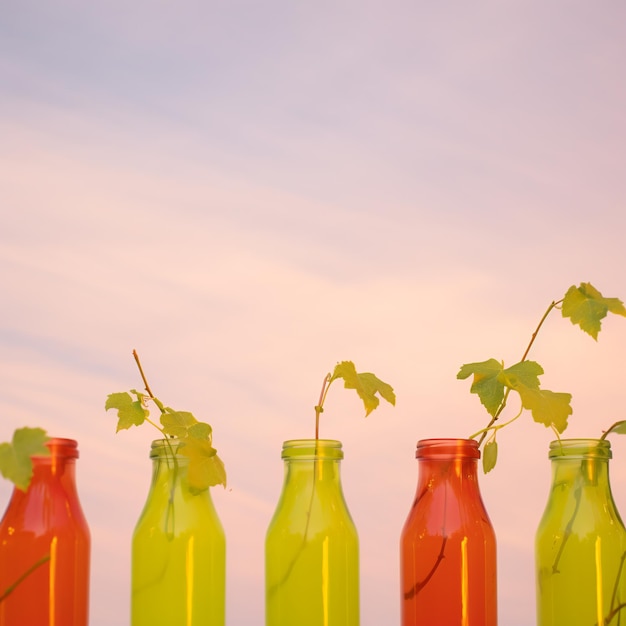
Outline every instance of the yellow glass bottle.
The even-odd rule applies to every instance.
[[[189,459],[177,451],[176,439],[152,441],[150,456],[153,462],[152,482],[145,506],[134,531],[132,542],[132,563],[131,626],[225,626],[225,536],[208,489],[199,493],[190,490],[187,477]]]
[[[359,626],[359,548],[357,531],[349,513],[342,490],[339,463],[343,456],[341,442],[332,440],[291,440],[283,443],[282,457],[285,463],[285,475],[282,493],[266,535],[265,556],[266,602],[266,626]]]
[[[615,506],[610,487],[609,476],[610,442],[606,440],[584,439],[566,439],[551,442],[549,455],[552,467],[552,482],[549,499],[537,532],[535,547],[536,569],[537,626],[615,626],[626,623],[626,530]]]

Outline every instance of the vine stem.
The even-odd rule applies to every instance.
[[[146,391],[152,399],[154,399],[154,395],[151,390],[140,361],[139,356],[136,350],[137,349],[133,349],[133,353],[132,353],[138,367]]]
[[[516,416],[515,416],[508,421],[494,426],[492,425],[480,430],[473,434],[468,438],[473,439],[481,434],[486,435],[489,430],[498,431],[496,430],[501,429],[517,420],[521,416],[523,412],[523,406]]]
[[[600,440],[602,440],[606,439],[609,434],[625,423],[626,423],[626,420],[619,420],[611,425],[610,428],[605,431],[600,438]]]
[[[551,311],[563,303],[563,298],[557,301],[554,301],[549,305],[536,328],[532,334],[529,343],[524,352],[520,362],[524,362],[527,358],[530,351],[540,330]],[[492,426],[499,418],[506,405],[511,388],[507,388],[501,403],[497,410],[488,424],[483,430],[479,442],[479,446],[481,445]]]
[[[145,391],[147,392],[149,396],[155,403],[160,410],[162,414],[166,412],[157,400],[154,395],[150,387],[146,377],[137,352],[134,348],[133,350],[133,356],[139,370],[144,386]],[[146,416],[145,420],[156,428],[166,437],[164,430],[157,424]]]
[[[321,414],[323,411],[323,405],[325,401],[328,391],[333,380],[331,375],[329,372],[324,378],[319,398],[318,403],[315,407],[316,422],[315,420],[315,436],[316,442],[319,438],[319,423]]]
[[[323,412],[323,406],[330,386],[334,379],[330,372],[324,377],[320,393],[318,403],[315,407],[315,445],[313,467],[313,474],[309,504],[306,521],[301,543],[293,558],[287,567],[283,576],[280,580],[269,588],[268,593],[271,595],[287,580],[306,546],[309,530],[316,487],[316,476],[318,472],[318,462],[317,457],[318,453],[319,427],[320,417]]]
[[[317,458],[318,454],[318,447],[317,443],[319,439],[319,420],[320,416],[323,411],[323,406],[330,386],[334,379],[330,373],[327,373],[323,381],[318,403],[315,407],[316,420],[315,429],[315,440],[316,444],[314,453],[315,457],[313,467],[313,479],[309,507],[303,540],[303,549],[306,542],[308,535],[311,516],[315,491],[315,478],[318,472],[318,462]]]
[[[447,517],[447,482],[444,485],[444,497],[443,522],[441,530],[442,534],[442,540],[438,556],[437,556],[433,565],[430,570],[422,580],[416,582],[409,590],[404,592],[403,596],[405,600],[410,600],[421,592],[422,589],[428,584],[435,574],[438,568],[445,557],[445,550],[448,538],[445,522]],[[426,487],[416,500],[412,508],[414,508],[422,497],[428,492],[429,487]]]
[[[408,591],[404,592],[404,600],[410,600],[420,593],[420,592],[428,583],[433,577],[441,562],[445,557],[445,549],[448,538],[445,534],[442,538],[442,542],[440,551],[433,566],[424,579],[416,582],[412,588]]]
[[[624,552],[621,557],[617,575],[616,578],[611,599],[610,611],[604,621],[604,625],[608,625],[613,619],[622,609],[626,608],[626,604],[622,602],[616,605],[619,585],[623,570],[626,557],[626,552]]]
[[[168,510],[166,518],[166,534],[173,537],[173,529],[175,525],[174,508],[174,495],[176,483],[178,475],[178,462],[173,448],[170,442],[170,438],[166,434],[163,428],[145,416],[145,420],[156,428],[162,433],[169,451],[173,466],[172,484],[168,501]],[[145,390],[159,409],[162,415],[166,413],[162,404],[154,395],[147,380],[136,349],[133,349],[132,353],[140,373],[144,386]],[[171,514],[171,519],[172,531],[169,530],[170,520],[170,512]]]
[[[552,566],[552,573],[555,574],[560,572],[559,565],[565,546],[565,545],[572,533],[572,528],[580,506],[582,497],[582,484],[579,484],[574,491],[575,505],[574,510],[564,530],[563,537]]]
[[[6,588],[0,597],[0,603],[4,601],[17,587],[20,584],[31,574],[38,568],[50,560],[50,555],[46,555],[40,559],[36,562],[27,570],[13,583]]]
[[[616,617],[622,610],[626,609],[626,602],[622,602],[613,609],[611,611],[606,617],[603,622],[603,626],[610,624],[614,617]]]

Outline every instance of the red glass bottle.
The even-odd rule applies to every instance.
[[[497,626],[496,573],[496,538],[479,491],[477,471],[477,462],[480,456],[477,441],[462,439],[427,439],[418,441],[416,456],[419,462],[419,475],[415,500],[404,526],[401,538],[401,626]]]
[[[54,438],[47,441],[50,456],[33,456],[33,477],[26,492],[15,487],[0,526],[0,626],[88,626],[88,609],[90,553],[90,532],[78,499],[75,480],[75,462],[79,455],[76,441],[70,439]]]

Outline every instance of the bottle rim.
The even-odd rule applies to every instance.
[[[53,456],[58,457],[62,457],[68,459],[74,459],[79,458],[78,441],[70,438],[51,437],[44,442],[50,453],[49,455],[32,455],[32,459],[43,460],[49,459]]]
[[[183,458],[187,458],[179,453],[179,448],[181,443],[179,439],[175,438],[162,438],[151,441],[149,456],[152,459],[165,458],[174,456],[178,459]]]
[[[580,438],[569,438],[550,441],[548,457],[552,460],[557,460],[566,458],[571,459],[580,459],[591,458],[608,460],[612,458],[611,443],[608,439]]]
[[[478,442],[474,439],[456,438],[432,438],[418,440],[415,455],[417,459],[449,459],[458,458],[479,459],[481,455]]]
[[[325,439],[295,439],[284,441],[282,447],[281,458],[287,460],[317,460],[321,459],[328,460],[340,460],[344,458],[341,442],[337,440]]]

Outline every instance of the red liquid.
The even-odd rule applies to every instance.
[[[476,441],[457,439],[436,439],[418,441],[419,476],[415,500],[403,529],[401,539],[401,600],[402,626],[497,626],[496,575],[496,544],[495,535],[480,495],[477,477],[477,461],[479,454]]]
[[[75,483],[75,459],[79,456],[75,441],[67,439],[50,439],[47,444],[51,451],[50,457],[33,457],[34,474],[27,493],[15,488],[5,514],[0,524],[0,596],[5,596],[0,602],[0,626],[88,626],[89,569],[90,555],[90,533],[78,499]],[[7,595],[10,586],[16,587]]]

